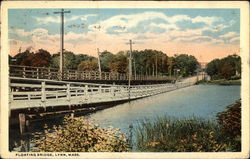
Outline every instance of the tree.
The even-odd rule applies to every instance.
[[[128,72],[128,60],[127,56],[125,52],[119,52],[119,53],[115,55],[115,57],[109,64],[110,71],[113,72],[124,73]]]
[[[86,60],[81,62],[78,66],[78,70],[81,71],[98,71],[98,63],[96,59],[91,59],[93,60]]]
[[[13,58],[14,60],[15,58],[15,60],[14,64],[17,65],[26,65],[26,63],[29,67],[31,65],[30,62],[24,62],[25,59],[31,56],[33,56],[34,53],[29,51],[30,50],[27,50],[21,53],[16,54]]]
[[[215,59],[213,60],[207,64],[206,70],[207,74],[213,78],[215,78],[216,74],[218,76],[219,71],[219,67],[220,61],[219,59]]]
[[[231,65],[228,63],[223,63],[220,65],[219,74],[220,76],[224,78],[229,80],[231,77],[231,76],[235,75],[235,68]]]
[[[112,61],[115,57],[115,55],[110,52],[106,51],[105,51],[100,54],[100,58],[102,70],[103,71],[109,72],[110,70],[109,65],[110,67],[110,62],[112,62]]]
[[[175,56],[176,68],[179,69],[180,69],[180,75],[184,77],[191,76],[189,75],[194,75],[195,71],[198,69],[199,65],[199,63],[195,57],[191,55],[183,54],[179,54],[181,55],[177,55]]]
[[[230,79],[235,76],[239,76],[237,77],[240,78],[241,72],[241,60],[240,56],[236,55],[230,55],[226,57],[225,58],[212,60],[212,61],[208,63],[206,70],[206,71],[212,78],[213,79]]]
[[[41,49],[39,49],[38,52],[35,53],[31,60],[31,66],[38,67],[48,67],[51,60],[51,56],[49,52],[45,50]]]

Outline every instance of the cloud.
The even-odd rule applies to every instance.
[[[195,42],[206,42],[211,41],[214,39],[212,37],[208,36],[195,36],[189,37],[190,36],[186,37],[180,37],[173,40],[175,42],[192,42],[190,43]]]
[[[209,25],[212,26],[213,23],[217,21],[221,21],[222,19],[219,17],[204,17],[198,16],[196,17],[191,19],[191,20],[193,23],[197,23],[201,22]]]
[[[82,16],[79,18],[83,21],[87,21],[88,18],[93,16],[97,16],[97,14],[88,14],[83,16]]]
[[[49,16],[47,17],[33,17],[38,23],[39,24],[57,23],[60,23],[61,21],[61,20],[60,16]],[[85,15],[78,15],[67,17],[66,16],[64,21],[66,22],[75,21],[73,20],[81,19],[82,21],[86,21],[89,17],[93,16],[97,16],[97,14],[89,14]]]
[[[221,38],[231,38],[236,36],[237,34],[237,33],[232,31],[230,32],[229,32],[225,34],[218,36]]]
[[[236,42],[240,41],[240,37],[235,37],[231,39],[230,38],[229,42]]]
[[[88,35],[84,34],[79,34],[72,32],[70,32],[66,34],[65,37],[65,42],[68,43],[76,44],[77,43],[88,42],[92,41],[89,37],[88,39]]]
[[[189,21],[192,23],[203,23],[210,27],[211,27],[214,22],[220,21],[223,20],[219,17],[207,17],[197,16],[193,18],[192,18],[187,15],[182,15],[168,16],[165,14],[161,12],[155,12],[151,11],[153,12],[146,12],[134,14],[124,14],[116,15],[104,20],[102,20],[94,24],[90,25],[89,26],[89,30],[94,31],[96,31],[97,26],[100,26],[100,32],[109,33],[113,34],[116,33],[118,34],[132,32],[136,33],[139,32],[151,32],[158,28],[160,30],[164,29],[164,31],[172,30],[176,30],[181,29],[175,24],[178,22],[185,21]],[[158,32],[162,34],[162,31]],[[151,29],[154,28],[156,29]]]
[[[32,17],[39,23],[37,24],[41,24],[56,23],[60,23],[60,17],[58,16],[49,16],[47,17]]]

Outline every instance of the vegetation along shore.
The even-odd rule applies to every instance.
[[[32,151],[60,152],[58,151],[71,152],[122,152],[126,151],[157,152],[222,152],[226,151],[235,152],[241,151],[241,101],[237,101],[233,104],[228,106],[224,111],[217,114],[217,121],[212,121],[194,117],[181,119],[173,118],[166,116],[156,118],[152,121],[147,120],[139,121],[137,126],[133,131],[133,136],[131,136],[121,133],[120,130],[111,127],[107,128],[103,128],[83,118],[65,117],[63,125],[55,126],[51,129],[45,128],[44,134],[34,134],[34,139],[32,142],[36,145]],[[135,145],[132,145],[131,137],[135,138]]]

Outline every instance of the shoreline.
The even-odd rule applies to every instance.
[[[225,86],[229,85],[227,86],[232,85],[241,85],[241,79],[237,80],[216,80],[206,81],[204,80],[196,82],[196,85],[202,84],[209,85],[225,85]]]

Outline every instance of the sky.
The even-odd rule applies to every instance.
[[[216,58],[221,58],[230,54],[239,53],[240,43],[240,9],[179,9],[157,8],[150,9],[130,8],[97,9],[93,8],[78,9],[64,8],[71,13],[65,13],[64,26],[64,48],[77,54],[87,54],[93,56],[97,56],[97,47],[101,51],[106,50],[115,53],[122,51],[129,50],[129,38],[133,41],[133,49],[137,50],[152,49],[161,51],[165,53],[169,56],[176,54],[188,54],[193,55],[201,62],[208,62]],[[10,55],[14,55],[21,51],[28,49],[35,51],[42,48],[52,53],[56,53],[60,51],[60,14],[53,14],[61,9],[8,9],[8,25],[9,37]]]

